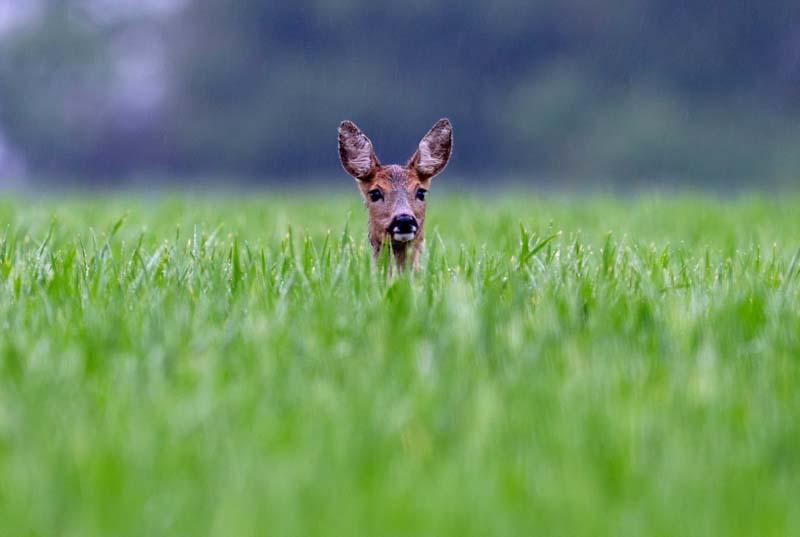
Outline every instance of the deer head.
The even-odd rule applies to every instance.
[[[426,208],[426,196],[432,178],[445,168],[452,150],[452,125],[448,119],[440,119],[421,140],[415,153],[404,166],[381,164],[368,137],[352,121],[343,121],[339,127],[339,151],[343,168],[356,179],[369,213],[369,241],[376,256],[388,241],[399,268],[404,268],[410,262],[416,267],[424,239],[424,227]]]

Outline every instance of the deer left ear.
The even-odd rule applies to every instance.
[[[452,149],[452,125],[448,119],[444,118],[436,122],[429,132],[425,135],[419,143],[418,149],[409,161],[408,166],[414,168],[420,176],[429,179],[441,172],[448,163]]]

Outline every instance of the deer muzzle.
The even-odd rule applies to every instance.
[[[408,242],[414,239],[419,229],[418,223],[415,217],[409,214],[400,214],[393,218],[387,230],[394,241],[401,242]]]

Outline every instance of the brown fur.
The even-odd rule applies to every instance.
[[[421,141],[417,150],[405,166],[395,165],[381,165],[374,151],[372,143],[354,123],[345,120],[339,127],[339,152],[344,169],[356,179],[369,213],[368,234],[373,253],[377,257],[385,242],[390,241],[391,250],[398,267],[417,266],[424,241],[424,229],[426,202],[417,198],[418,188],[428,190],[432,178],[443,170],[449,159],[452,148],[452,127],[448,119],[442,119],[437,122]],[[401,214],[413,215],[419,227],[412,240],[405,242],[395,241],[387,230],[394,218]],[[379,188],[384,198],[378,201],[371,201],[369,192]]]

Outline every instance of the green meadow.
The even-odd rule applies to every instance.
[[[355,192],[326,195],[127,196],[16,198],[0,200],[0,536],[13,537],[328,535],[432,536],[607,535],[619,536],[800,535],[800,197],[714,197],[698,195],[599,196],[512,194],[490,197],[436,194],[429,196],[426,252],[417,273],[390,274],[384,261],[373,262],[366,246],[366,217]]]

